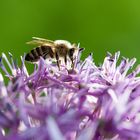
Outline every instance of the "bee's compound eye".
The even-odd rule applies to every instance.
[[[73,55],[75,49],[73,48],[69,50],[69,56],[73,56]]]

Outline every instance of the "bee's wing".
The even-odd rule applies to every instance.
[[[36,40],[44,42],[54,43],[54,41],[42,38],[36,37],[32,37],[33,40]]]
[[[47,45],[54,46],[54,41],[41,38],[35,37],[31,37],[34,39],[31,41],[27,42],[27,44],[35,45],[39,46],[43,45]]]

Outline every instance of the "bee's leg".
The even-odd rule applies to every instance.
[[[55,55],[57,63],[57,65],[60,71],[60,67],[59,56],[57,52]]]
[[[65,55],[64,58],[65,65],[67,65],[67,55]]]
[[[73,56],[70,56],[71,64],[72,69],[74,69],[74,61]]]
[[[72,69],[74,69],[74,61],[73,56],[75,49],[73,47],[71,50],[70,48],[68,55],[69,53],[69,57],[71,61],[72,65]]]
[[[74,61],[72,56],[71,60],[72,64],[72,69],[74,69]]]

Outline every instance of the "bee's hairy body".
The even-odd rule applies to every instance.
[[[82,48],[79,49],[75,44],[71,44],[70,42],[63,40],[50,41],[50,40],[39,38],[34,37],[33,40],[33,41],[27,43],[29,44],[33,44],[39,46],[33,49],[28,53],[26,54],[25,59],[26,61],[33,62],[37,62],[40,58],[41,57],[45,58],[43,59],[51,58],[55,58],[57,62],[58,67],[60,70],[60,64],[59,59],[62,58],[64,59],[65,64],[67,64],[67,58],[69,58],[71,60],[72,64],[73,67],[74,63],[74,53]]]

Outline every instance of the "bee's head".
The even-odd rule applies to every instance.
[[[75,43],[74,45],[73,43],[72,48],[69,49],[68,54],[68,55],[72,62],[73,60],[74,62],[74,60],[79,53],[80,52],[81,52],[85,49],[83,48],[79,48]]]
[[[77,45],[74,43],[73,45],[72,43],[72,47],[73,48],[69,49],[69,58],[71,56],[75,56],[79,54],[77,53],[84,51],[84,48],[79,48],[79,45]]]

